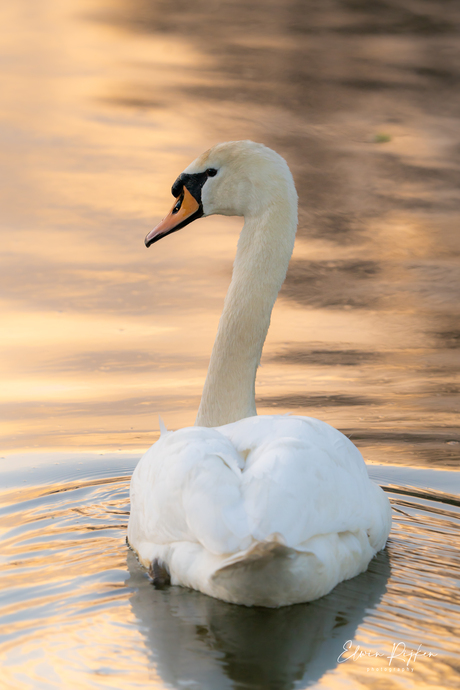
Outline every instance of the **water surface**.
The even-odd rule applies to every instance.
[[[458,606],[459,386],[459,183],[460,179],[459,10],[456,3],[311,1],[165,3],[159,0],[72,0],[68,2],[19,0],[1,8],[0,105],[3,175],[0,275],[2,317],[0,406],[3,564],[2,665],[6,688],[246,687],[455,687],[458,683]],[[155,592],[125,544],[129,478],[138,457],[158,437],[158,413],[170,429],[193,424],[241,225],[240,219],[205,218],[145,251],[143,237],[171,206],[170,184],[194,157],[218,141],[246,138],[262,141],[286,157],[295,177],[301,207],[298,237],[288,276],[276,305],[257,382],[258,413],[289,412],[319,417],[344,431],[361,448],[374,478],[388,489],[395,511],[389,546],[362,576],[342,585],[320,602],[276,612],[239,609],[178,588]],[[419,658],[405,671],[368,671],[370,656],[336,662],[348,638],[363,649],[388,655],[396,642],[438,655]]]

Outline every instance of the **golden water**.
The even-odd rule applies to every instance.
[[[460,436],[458,432],[460,351],[459,200],[458,8],[454,4],[327,2],[181,2],[101,0],[19,0],[1,7],[0,111],[2,146],[0,303],[2,314],[0,406],[3,564],[1,645],[2,683],[7,688],[249,687],[253,688],[334,687],[457,687],[459,662],[458,523]],[[319,417],[345,431],[361,449],[376,480],[388,487],[396,511],[389,546],[366,573],[317,603],[275,612],[239,609],[181,589],[155,591],[124,544],[130,475],[139,455],[157,438],[159,413],[170,429],[193,424],[241,225],[239,218],[204,218],[146,251],[142,238],[171,207],[170,183],[194,157],[217,141],[243,138],[265,142],[285,156],[294,174],[300,198],[300,225],[292,264],[274,312],[257,383],[258,413],[291,412]],[[386,657],[397,642],[438,655],[411,661],[409,671],[391,671]],[[367,651],[386,655],[336,662],[347,639]]]

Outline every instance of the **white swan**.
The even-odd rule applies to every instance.
[[[171,213],[145,238],[147,246],[201,216],[215,214],[244,216],[245,222],[238,243],[231,284],[226,297],[195,426],[161,434],[160,439],[146,452],[135,469],[131,483],[131,510],[127,538],[143,565],[150,568],[158,583],[165,579],[232,603],[274,607],[312,600],[327,594],[335,585],[364,571],[372,557],[384,547],[391,527],[391,508],[385,493],[369,479],[361,454],[346,436],[322,421],[302,416],[255,416],[255,378],[274,303],[283,282],[293,248],[297,222],[297,196],[292,176],[284,159],[265,146],[248,141],[221,143],[197,158],[174,183],[172,191],[176,201]]]

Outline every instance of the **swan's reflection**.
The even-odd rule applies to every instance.
[[[129,579],[126,584],[137,589],[131,598],[132,610],[142,625],[141,629],[158,673],[165,683],[173,687],[196,687],[212,690],[227,688],[240,688],[289,690],[299,682],[310,683],[319,679],[329,670],[334,669],[345,642],[352,638],[367,612],[378,604],[386,590],[386,584],[391,572],[387,552],[381,552],[371,561],[368,571],[338,586],[328,595],[317,601],[278,609],[249,608],[226,603],[178,586],[155,591],[133,553],[128,552]]]

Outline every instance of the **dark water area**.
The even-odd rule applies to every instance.
[[[15,455],[15,469],[3,474],[6,489],[0,497],[0,526],[2,538],[1,649],[3,688],[170,688],[193,687],[214,690],[218,688],[378,688],[456,688],[458,683],[460,618],[458,536],[460,513],[460,472],[372,465],[369,474],[387,490],[394,509],[394,521],[388,547],[371,562],[368,571],[344,583],[318,601],[274,610],[233,606],[181,587],[154,589],[146,573],[125,543],[129,504],[129,479],[138,458],[134,455],[52,454],[52,466],[47,455]]]
[[[460,6],[452,0],[219,1],[95,0],[19,0],[0,9],[1,234],[0,303],[2,314],[0,411],[2,586],[0,658],[4,688],[326,688],[455,688],[459,682],[458,514],[460,497],[460,231]],[[344,431],[362,451],[372,477],[387,489],[394,508],[394,523],[387,550],[374,559],[368,572],[342,585],[318,602],[272,612],[231,606],[179,588],[155,591],[124,542],[129,508],[129,478],[138,458],[158,436],[158,414],[171,429],[193,424],[241,226],[240,218],[204,218],[146,251],[142,238],[171,207],[170,185],[191,160],[216,142],[245,138],[260,141],[282,153],[292,170],[299,195],[299,230],[290,269],[276,305],[257,380],[258,414],[289,413],[318,417]],[[392,646],[399,643],[434,655],[388,661]],[[348,639],[367,653],[340,663],[336,660]]]

